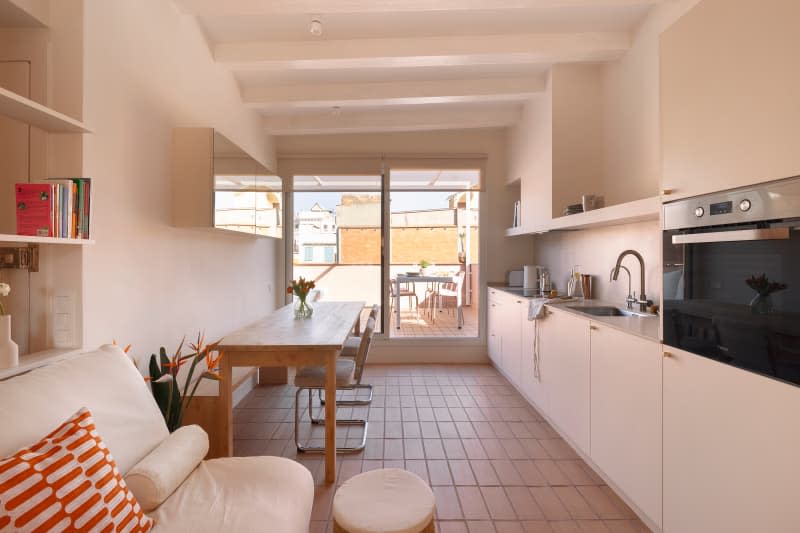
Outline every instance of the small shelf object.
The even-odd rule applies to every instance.
[[[93,133],[86,125],[77,120],[4,88],[0,87],[0,115],[5,116],[42,129],[52,133]]]

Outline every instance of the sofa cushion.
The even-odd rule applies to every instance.
[[[278,457],[236,457],[209,460],[201,463],[178,490],[150,516],[156,520],[155,532],[191,532],[195,533],[228,531],[240,533],[272,531],[283,533],[307,533],[310,519],[314,495],[313,479],[309,471],[302,465],[289,459]]]
[[[162,504],[190,474],[204,458],[209,448],[208,434],[198,425],[188,425],[180,428],[171,434],[125,475],[126,482],[145,512],[149,512]]]
[[[123,475],[158,445],[168,434],[163,418],[141,374],[122,350],[115,346],[106,345],[95,351],[37,369],[25,374],[0,382],[0,427],[7,429],[0,432],[0,457],[7,456],[41,438],[81,408],[86,407],[91,411],[98,431],[115,459],[119,470]]]
[[[153,521],[146,516],[123,480],[112,457],[97,432],[90,412],[83,407],[70,418],[37,442],[0,461],[0,530],[22,532],[45,531],[112,531],[147,532],[153,527]]]

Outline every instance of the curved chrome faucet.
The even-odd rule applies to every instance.
[[[616,281],[618,278],[620,269],[622,268],[621,261],[628,255],[632,255],[638,260],[640,268],[640,294],[638,300],[635,295],[629,296],[626,300],[630,306],[634,303],[638,303],[642,312],[647,312],[647,307],[652,303],[647,298],[645,292],[645,267],[644,260],[641,254],[634,250],[630,249],[624,251],[619,255],[615,266],[612,272],[612,280]]]
[[[632,277],[629,269],[623,265],[620,265],[620,268],[625,271],[628,275],[628,290],[626,299],[627,307],[628,309],[632,309],[632,304],[635,299],[632,295],[631,290]],[[612,267],[609,278],[609,282],[614,282],[614,273],[617,267]]]

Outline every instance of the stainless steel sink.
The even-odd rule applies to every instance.
[[[612,306],[566,306],[570,309],[590,315],[595,316],[616,317],[639,317],[654,316],[654,315],[616,307]]]

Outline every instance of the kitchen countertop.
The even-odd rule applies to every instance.
[[[582,307],[605,306],[622,307],[621,305],[596,299],[586,300],[579,298],[566,299],[562,302],[547,304],[548,308],[571,314],[590,321],[608,326],[626,333],[657,342],[661,342],[659,327],[660,321],[658,316],[637,317],[633,316],[595,316],[584,313],[577,309],[570,309],[570,307]],[[499,283],[488,283],[489,288],[500,290],[515,296],[531,299],[539,297],[538,292],[526,291],[521,287],[509,287]]]

